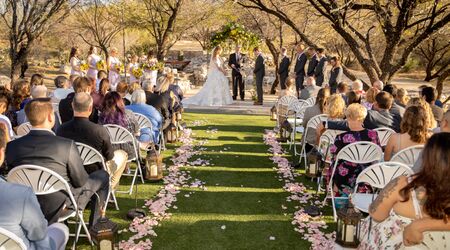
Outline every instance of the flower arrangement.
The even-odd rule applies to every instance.
[[[102,59],[98,61],[96,65],[97,69],[100,70],[105,70],[106,68],[106,64],[105,60]]]
[[[89,66],[86,61],[82,60],[84,61],[81,61],[80,66],[80,70],[83,71],[87,71],[89,68]]]
[[[138,78],[142,77],[143,73],[143,69],[139,67],[134,68],[132,69],[132,73],[135,78]]]
[[[164,63],[156,61],[150,61],[152,62],[144,63],[142,64],[142,68],[145,70],[155,71],[156,70],[162,70],[164,67]]]
[[[116,68],[117,72],[122,73],[125,71],[124,66],[122,63],[120,63],[116,65]]]

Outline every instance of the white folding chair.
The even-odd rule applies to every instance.
[[[296,97],[292,96],[284,96],[279,99],[278,100],[276,104],[277,112],[277,122],[276,126],[278,127],[281,122],[280,121],[280,117],[285,117],[287,113],[288,108],[294,103],[298,101],[298,100]]]
[[[22,136],[27,135],[30,131],[32,126],[31,125],[29,122],[25,122],[27,123],[24,123],[18,126],[17,131],[17,136],[21,137]]]
[[[346,131],[338,130],[334,130],[328,129],[320,136],[319,140],[318,147],[319,154],[320,152],[323,157],[323,162],[328,164],[331,165],[331,157],[330,148],[334,143],[336,136],[340,134],[345,132]],[[317,180],[318,188],[317,192],[321,192],[321,185],[323,182],[323,175],[321,175]]]
[[[93,244],[89,231],[83,218],[83,210],[80,210],[71,190],[71,188],[67,181],[57,173],[44,167],[33,165],[22,165],[13,168],[8,174],[7,181],[13,183],[21,184],[32,188],[36,195],[46,195],[61,191],[63,191],[68,195],[74,209],[73,213],[63,218],[59,218],[59,223],[70,218],[75,219],[76,227],[76,233],[69,236],[76,236],[72,247],[74,250],[80,236],[85,236],[86,236],[91,244]],[[86,234],[82,235],[80,233],[82,227]]]
[[[316,99],[316,97],[311,97],[307,99],[306,100],[306,104],[307,102],[308,106],[312,106],[315,105]]]
[[[448,231],[431,231],[427,232],[424,232],[424,236],[423,240],[420,245],[414,246],[414,249],[421,250],[438,249],[442,250],[446,249],[446,250],[450,249],[450,232]]]
[[[379,128],[373,129],[377,132],[381,147],[385,147],[387,144],[391,136],[396,133],[395,131],[391,129],[386,127],[381,127],[383,128]]]
[[[364,141],[360,141],[348,145],[341,149],[338,153],[335,159],[330,180],[327,189],[327,196],[325,197],[324,204],[325,205],[327,199],[332,199],[333,214],[335,222],[337,218],[335,203],[335,199],[348,199],[348,197],[334,197],[333,186],[333,179],[336,169],[338,162],[342,160],[353,163],[360,164],[364,164],[378,162],[381,158],[383,151],[378,145],[371,142]]]
[[[137,120],[139,127],[140,130],[144,128],[148,128],[153,132],[153,126],[150,120],[150,119],[143,115],[142,114],[134,113],[135,117]],[[162,136],[161,132],[160,135],[158,139],[159,143],[159,154],[161,151],[162,147],[161,134]],[[153,133],[152,133],[150,134],[152,138],[151,141],[153,144]]]
[[[289,146],[290,150],[294,145],[294,151],[296,155],[296,133],[303,133],[303,124],[302,126],[304,113],[308,106],[304,100],[298,100],[296,101],[291,103],[291,104],[288,108],[286,113],[286,117],[289,123],[291,124],[292,128],[294,128],[292,133],[291,134],[289,142]],[[292,115],[294,117],[292,118],[287,118]]]
[[[93,164],[97,163],[101,164],[104,170],[108,172],[104,158],[100,152],[88,145],[82,143],[76,142],[77,148],[80,154],[81,159],[83,160],[83,164],[84,166]],[[113,201],[115,205],[116,210],[120,210],[114,193],[110,188],[110,191],[107,197],[106,201],[109,202],[111,195]],[[102,211],[106,211],[107,205],[106,207],[106,203]]]
[[[409,167],[413,167],[419,156],[424,147],[424,145],[415,145],[417,146],[412,146],[404,149],[398,152],[392,157],[390,161],[393,162],[398,162],[403,163],[409,166]]]
[[[135,161],[137,166],[135,171],[128,174],[125,173],[121,176],[133,176],[132,183],[131,183],[129,191],[116,191],[122,193],[127,193],[132,194],[136,179],[139,174],[142,183],[144,183],[144,179],[141,167],[140,160],[139,150],[137,144],[137,142],[133,135],[126,129],[120,126],[116,125],[111,125],[109,124],[104,126],[107,130],[110,136],[112,144],[126,144],[130,143],[133,145],[133,149],[135,154],[133,158],[130,154],[127,162],[131,162]]]
[[[354,205],[354,207],[364,212],[368,213],[369,207],[372,202],[376,199],[377,195],[377,191],[382,189],[391,181],[401,175],[408,176],[414,173],[411,168],[404,164],[395,162],[383,162],[381,163],[373,164],[362,171],[357,177],[354,190],[351,196],[351,201]],[[367,193],[358,193],[358,184],[366,183],[376,190],[371,194]]]
[[[0,227],[0,250],[25,250],[27,249],[22,239],[13,233],[5,229]]]
[[[302,159],[304,160],[303,162],[306,162],[306,139],[308,134],[308,130],[313,129],[313,130],[317,129],[318,125],[327,120],[328,116],[326,114],[322,114],[312,117],[308,122],[306,128],[304,128],[304,134],[303,132],[302,137],[301,146],[302,146],[300,155],[300,159],[299,163],[302,163]]]

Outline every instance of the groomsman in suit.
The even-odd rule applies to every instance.
[[[311,47],[306,51],[308,52],[309,60],[307,72],[307,76],[312,77],[316,76],[315,75],[315,70],[318,63],[318,61],[316,53],[315,48]]]
[[[317,54],[316,54],[318,62],[316,68],[315,67],[315,72],[316,84],[321,87],[324,81],[325,72],[327,64],[327,58],[324,52],[325,52],[325,49],[323,48],[318,48],[317,50]]]
[[[233,94],[233,100],[236,100],[238,93],[238,87],[239,89],[239,93],[241,100],[244,100],[245,94],[245,87],[240,70],[241,70],[241,62],[244,55],[240,53],[241,47],[240,45],[236,45],[235,53],[230,54],[228,65],[232,68],[232,72]]]
[[[255,65],[253,73],[255,74],[256,83],[257,95],[257,101],[253,103],[255,104],[253,105],[263,105],[263,81],[265,74],[265,67],[264,58],[261,51],[257,46],[255,49],[254,47],[254,54],[256,58]]]
[[[288,77],[289,73],[290,60],[287,56],[287,50],[284,46],[282,49],[281,47],[281,52],[282,58],[280,63],[278,72],[280,81],[281,89],[284,90],[286,89],[286,81]]]
[[[297,96],[299,96],[300,92],[300,90],[304,88],[303,84],[306,73],[305,72],[305,67],[307,60],[307,56],[305,52],[304,53],[304,48],[303,44],[298,44],[297,47],[297,53],[296,62],[294,70],[296,77],[296,84]]]

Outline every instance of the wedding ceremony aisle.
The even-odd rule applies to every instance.
[[[201,154],[193,156],[188,160],[193,166],[180,167],[192,177],[191,182],[202,182],[204,188],[182,187],[168,210],[170,217],[163,219],[153,229],[157,236],[145,237],[139,240],[151,240],[152,249],[310,249],[310,243],[302,238],[305,236],[295,230],[296,226],[292,223],[294,214],[299,208],[299,201],[286,202],[290,194],[283,189],[284,181],[279,176],[263,138],[265,130],[273,128],[273,124],[267,116],[216,114],[185,113],[183,117],[195,140],[193,144],[204,144],[196,148]],[[130,221],[126,220],[127,210],[134,207],[134,195],[118,194],[119,212],[110,207],[107,212],[107,216],[119,224],[121,231],[119,238],[125,241],[137,233],[128,229]],[[163,183],[147,183],[139,185],[138,207],[144,206],[145,200],[154,199]],[[173,165],[170,158],[182,143],[170,145],[164,155],[167,166]],[[126,189],[127,178],[121,181],[121,188]],[[81,249],[90,249],[86,243]],[[126,249],[128,245],[122,245]]]

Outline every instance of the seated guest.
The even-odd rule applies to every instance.
[[[128,93],[128,84],[126,82],[120,81],[117,86],[116,91],[121,97],[125,106],[130,105],[131,103],[131,101],[129,100],[131,96],[127,95]]]
[[[296,96],[295,90],[294,85],[295,87],[295,78],[288,78],[286,81],[286,89],[281,89],[279,97],[280,98],[284,96]]]
[[[329,148],[332,155],[332,162],[331,166],[335,165],[335,159],[340,150],[352,143],[360,141],[368,141],[380,145],[377,132],[363,127],[363,123],[367,114],[367,111],[364,106],[355,103],[350,105],[349,105],[345,113],[349,129],[350,131],[337,135],[333,145]],[[355,164],[340,159],[336,166],[336,169],[333,178],[333,190],[337,196],[347,196],[352,192],[355,185],[356,178],[369,164]],[[332,171],[331,167],[327,176],[331,177]]]
[[[174,82],[172,82],[169,86],[169,91],[171,91],[177,98],[179,103],[181,104],[182,99],[183,101],[184,95],[184,94],[182,90],[178,85],[174,84]]]
[[[30,86],[33,87],[35,86],[44,85],[44,78],[42,74],[36,73],[37,74],[33,74],[30,80]]]
[[[89,114],[92,112],[93,104],[92,98],[86,93],[81,92],[76,94],[72,104],[74,112],[74,118],[70,121],[63,124],[57,131],[57,135],[66,138],[85,144],[92,147],[102,154],[104,158],[111,177],[111,189],[115,190],[118,184],[125,167],[127,159],[128,158],[126,152],[119,150],[114,150],[108,132],[103,126],[93,123],[88,120]],[[84,166],[88,174],[103,169],[103,166],[99,164],[94,164],[89,166]]]
[[[413,146],[417,145],[421,145],[425,144],[429,134],[428,130],[429,126],[425,109],[419,106],[412,106],[407,108],[401,122],[401,132],[391,136],[386,147],[384,157],[384,161],[389,161],[392,157],[394,155],[403,149]]]
[[[299,98],[299,99],[304,100],[306,100],[311,97],[316,97],[318,93],[321,88],[317,86],[316,87],[316,83],[314,77],[307,77],[306,82],[306,86],[303,90],[302,88]]]
[[[90,79],[86,77],[77,77],[74,81],[73,83],[74,93],[70,93],[66,98],[61,100],[59,104],[59,111],[62,123],[72,120],[73,116],[73,112],[72,103],[75,93],[79,93],[83,92],[88,93],[90,94],[92,89]],[[89,115],[89,120],[95,123],[99,122],[98,121],[98,111],[94,106],[94,108],[90,116]]]
[[[98,203],[104,204],[109,191],[109,174],[103,170],[99,170],[89,175],[83,167],[83,163],[74,141],[64,138],[56,136],[51,130],[55,122],[55,115],[49,98],[44,99],[34,99],[26,105],[25,110],[28,119],[32,126],[31,131],[26,135],[12,141],[7,144],[6,153],[6,158],[7,166],[11,169],[17,166],[27,164],[42,166],[56,172],[60,175],[73,187],[72,191],[80,208],[83,210],[91,199],[91,212],[89,222],[90,226],[94,225],[100,217],[100,208]],[[57,192],[47,195],[40,195],[38,198],[42,211],[49,223],[57,221],[60,216],[69,212],[72,208],[67,196],[64,192]],[[97,201],[97,196],[92,193],[96,191],[101,201]],[[90,193],[84,190],[90,190]]]
[[[52,102],[57,103],[61,102],[59,101],[67,97],[67,95],[73,92],[73,88],[70,87],[70,83],[66,77],[64,76],[58,76],[54,79],[54,83],[56,88],[53,92],[51,96],[52,100]]]
[[[128,87],[128,90],[127,97],[128,95],[131,100],[131,95],[133,94],[135,90],[140,89],[142,89],[140,84],[136,82],[135,83],[131,83]]]
[[[366,97],[362,104],[367,108],[365,109],[371,110],[375,101],[375,97],[380,91],[376,88],[370,88],[366,93]]]
[[[169,89],[170,85],[174,82],[174,76],[171,72],[165,76],[159,77],[158,82],[154,92],[162,97],[168,105],[171,116],[174,112],[175,108],[179,109],[180,105],[180,102],[173,92],[172,94]]]
[[[156,110],[158,110],[164,119],[166,121],[162,124],[167,124],[167,126],[170,122],[171,117],[169,109],[169,103],[166,102],[166,99],[159,95],[153,92],[153,86],[151,82],[149,81],[144,81],[143,86],[143,90],[145,91],[146,97],[146,104],[153,106]],[[164,128],[166,127],[165,125]]]
[[[348,104],[348,100],[347,95],[349,88],[347,83],[345,82],[339,82],[337,86],[337,93],[341,95],[346,103],[347,106]]]
[[[437,94],[435,88],[431,87],[426,87],[422,89],[421,96],[430,106],[434,116],[435,120],[439,123],[442,119],[443,113],[443,109],[435,105],[436,97],[437,99]]]
[[[96,85],[95,91],[99,91],[100,87],[100,84],[101,80],[106,79],[108,78],[108,74],[107,72],[103,70],[99,70],[97,74]]]
[[[100,90],[91,92],[91,95],[93,100],[94,106],[97,110],[101,110],[102,108],[103,99],[108,92],[110,88],[110,84],[108,79],[106,78],[100,81],[99,89]]]
[[[384,83],[382,81],[378,80],[376,81],[372,84],[372,87],[378,89],[380,91],[382,91],[384,87]]]
[[[348,106],[354,103],[361,104],[362,100],[362,96],[356,92],[352,90],[347,93],[347,106]]]
[[[132,104],[126,107],[127,110],[130,110],[135,113],[141,114],[148,118],[151,122],[153,131],[150,137],[148,134],[149,131],[140,131],[140,137],[139,141],[143,142],[147,142],[153,140],[154,143],[157,143],[161,127],[163,126],[163,119],[160,113],[153,106],[146,104],[146,95],[144,90],[138,89],[133,92],[132,99]]]
[[[47,96],[47,87],[46,89],[45,85],[35,85],[37,86],[33,86],[31,90],[31,98],[33,99],[42,98],[46,98]],[[23,109],[18,112],[17,113],[17,119],[18,125],[22,124],[28,121],[26,117],[24,109]]]
[[[69,236],[69,231],[67,226],[61,223],[55,223],[49,226],[42,212],[36,196],[31,188],[22,185],[9,183],[0,177],[0,210],[0,227],[5,229],[13,233],[21,239],[25,245],[27,249],[35,250],[44,249],[65,249]],[[0,129],[0,166],[4,163],[6,142],[5,137],[6,135],[4,130]]]
[[[363,98],[365,97],[365,92],[363,88],[364,86],[361,80],[358,79],[352,82],[352,91],[353,91],[358,94]]]
[[[362,249],[369,249],[375,246],[378,249],[404,249],[405,245],[412,245],[422,243],[421,234],[426,231],[446,231],[444,239],[450,239],[450,224],[447,219],[450,218],[449,202],[450,198],[450,183],[448,179],[450,172],[450,133],[440,133],[432,136],[427,143],[423,151],[423,157],[422,170],[413,176],[400,176],[393,180],[383,189],[374,202],[372,202],[369,208],[370,217],[364,220],[361,232],[361,239],[364,239],[359,247]],[[412,233],[419,235],[414,242],[410,242],[411,238],[403,239],[404,234],[403,230],[409,230],[407,236]],[[435,249],[444,249],[446,246],[440,245]],[[373,222],[369,221],[372,217]]]
[[[368,110],[364,122],[364,127],[367,129],[373,129],[383,127],[387,127],[392,129],[397,132],[401,131],[400,130],[400,126],[401,118],[399,114],[391,111],[391,107],[393,102],[393,98],[389,93],[382,91],[376,95],[375,99],[376,101],[373,106],[373,110]],[[327,129],[342,130],[348,130],[349,128],[346,121],[329,121],[326,123]],[[318,128],[323,129],[320,124]]]
[[[1,123],[5,124],[8,137],[9,138],[13,138],[15,134],[14,133],[12,125],[10,120],[8,116],[6,115],[8,111],[9,101],[8,97],[6,95],[2,94],[0,94],[0,123]]]
[[[406,109],[399,105],[395,102],[395,98],[397,98],[397,93],[398,89],[396,85],[390,84],[388,84],[384,86],[383,91],[390,93],[393,96],[394,100],[394,101],[390,110],[391,112],[399,114],[402,118],[405,110]]]
[[[22,80],[17,82],[13,85],[13,100],[12,105],[14,108],[13,112],[14,111],[18,111],[24,108],[25,104],[29,101],[31,100],[31,95],[30,90],[31,92],[30,84],[27,80]]]
[[[328,100],[330,96],[330,89],[328,88],[323,88],[319,90],[316,98],[316,102],[313,106],[306,108],[303,119],[303,126],[306,130],[307,126],[307,125],[311,118],[318,115],[326,113],[327,111]],[[305,147],[307,152],[309,152],[313,147],[313,146],[317,144],[317,138],[314,129],[309,128],[307,134]]]
[[[438,133],[443,132],[450,133],[450,110],[447,110],[444,114],[441,122],[439,128],[435,129],[435,131],[433,132]],[[413,171],[416,173],[420,171],[421,170],[422,160],[422,151],[418,158],[413,167]],[[433,121],[435,120],[433,119],[432,119]]]
[[[105,125],[109,124],[118,125],[122,127],[127,129],[133,136],[138,136],[140,132],[138,122],[133,112],[129,110],[126,110],[121,97],[117,92],[108,92],[105,96],[102,106],[103,108],[101,113],[99,117],[99,124]],[[125,151],[128,155],[130,159],[135,157],[134,144],[130,143],[126,144],[112,145],[116,149],[121,149]]]
[[[395,103],[404,108],[406,108],[406,106],[409,100],[408,92],[403,88],[399,88],[397,91],[397,95],[395,99]]]
[[[412,97],[408,102],[406,108],[407,108],[411,106],[419,106],[424,108],[426,112],[427,118],[427,124],[429,125],[429,129],[434,129],[438,126],[437,122],[434,118],[434,116],[430,106],[423,98],[417,97]]]
[[[337,94],[333,94],[329,97],[328,102],[328,104],[326,110],[326,112],[328,116],[328,120],[341,120],[345,118],[345,113],[346,105],[344,100],[341,95]]]

